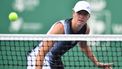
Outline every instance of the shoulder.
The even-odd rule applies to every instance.
[[[61,21],[57,21],[59,22],[54,23],[50,29],[47,34],[63,34],[64,30],[64,27]]]
[[[54,25],[54,29],[55,28],[60,30],[64,28],[63,24],[61,23],[63,22],[58,22]]]
[[[65,20],[61,20],[57,21],[55,24],[54,22],[54,27],[61,30],[62,28],[63,30],[64,26]]]

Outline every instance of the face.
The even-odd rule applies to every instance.
[[[88,18],[89,20],[90,15],[87,11],[83,10],[82,10],[78,12],[74,12],[73,14],[73,18],[74,22],[78,24],[78,25],[82,25],[87,22]]]

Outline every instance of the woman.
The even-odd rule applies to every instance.
[[[73,48],[78,42],[80,47],[80,48],[96,66],[106,69],[111,69],[111,64],[108,64],[100,63],[92,52],[90,46],[87,45],[87,42],[83,41],[82,42],[74,41],[60,41],[56,42],[50,41],[44,41],[43,43],[42,41],[36,49],[37,53],[36,52],[36,57],[33,59],[35,60],[34,65],[37,65],[33,68],[38,69],[64,69],[64,68],[63,64],[61,60],[61,56],[66,53],[69,49]],[[90,17],[91,12],[91,8],[89,3],[85,1],[78,1],[74,7],[73,10],[72,18],[67,19],[58,21],[53,25],[47,34],[89,34],[90,30],[90,29],[87,24],[87,21]]]

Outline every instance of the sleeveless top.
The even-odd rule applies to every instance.
[[[51,56],[50,57],[58,59],[56,58],[59,58],[70,49],[74,47],[77,43],[79,41],[56,41],[51,49],[47,54],[51,53]],[[72,18],[70,19],[62,20],[58,21],[63,24],[64,28],[64,34],[85,34],[87,26],[87,24],[84,25],[77,33],[73,33],[71,26],[71,22]],[[57,21],[56,23],[58,23]]]

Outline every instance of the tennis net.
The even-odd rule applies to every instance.
[[[59,58],[58,56],[61,56],[61,59],[62,60],[64,69],[100,69],[99,67],[95,66],[91,60],[81,51],[79,45],[78,47],[78,42],[83,41],[81,42],[87,41],[87,45],[92,49],[92,51],[100,62],[107,63],[113,63],[112,68],[115,69],[122,69],[122,35],[43,35],[25,34],[0,34],[0,69],[34,69],[35,67],[35,59],[37,55],[36,55],[39,50],[37,49],[36,51],[35,49],[40,46],[42,41],[51,41],[51,40],[56,42],[60,42],[64,43],[64,46],[62,48],[58,48],[58,52],[64,51],[63,52],[64,53],[62,56],[58,54],[61,54],[59,53],[54,56],[57,57],[53,60],[56,61],[58,57]],[[54,67],[60,66],[60,62],[59,64],[53,64]],[[75,45],[73,46],[68,46],[68,44],[71,45]],[[65,54],[64,52],[67,50],[68,50]],[[50,60],[49,57],[47,61],[49,61]],[[65,41],[66,43],[67,46],[65,46]],[[51,51],[51,56],[52,56],[52,52]],[[48,67],[48,63],[46,66]],[[52,48],[51,48],[52,50],[54,49]],[[43,61],[45,61],[44,64],[46,61],[46,60]],[[49,55],[50,57],[50,54],[48,54]],[[32,53],[33,51],[33,55]]]

